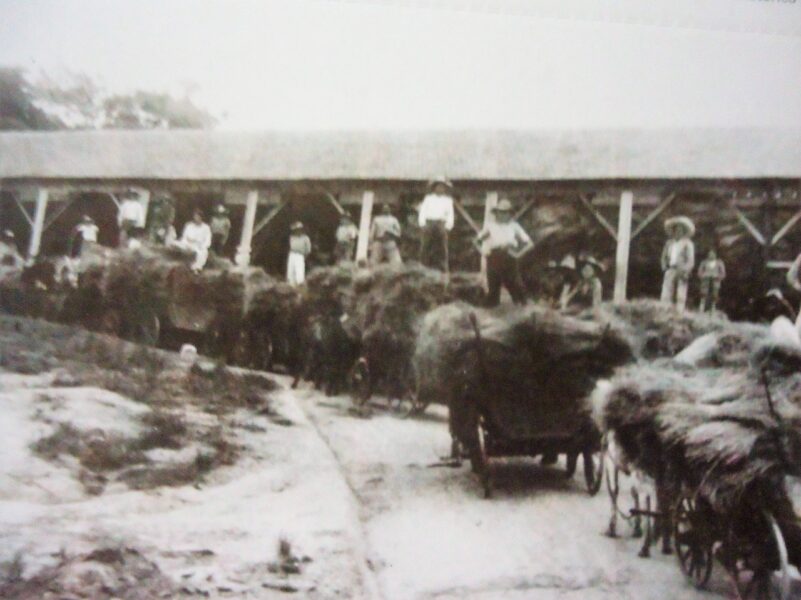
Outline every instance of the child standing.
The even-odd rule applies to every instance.
[[[701,287],[701,297],[699,310],[703,312],[707,311],[712,312],[716,309],[721,284],[726,276],[725,266],[723,261],[717,257],[715,249],[711,249],[706,258],[700,265],[698,271]]]

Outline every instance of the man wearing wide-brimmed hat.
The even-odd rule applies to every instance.
[[[695,249],[691,238],[695,232],[694,222],[685,216],[678,216],[666,220],[664,225],[669,237],[664,247],[661,258],[661,264],[664,275],[660,301],[667,303],[674,303],[678,311],[683,311],[686,305],[689,280],[695,264]]]
[[[424,198],[419,210],[418,221],[421,231],[420,261],[423,265],[443,271],[448,272],[448,235],[454,225],[454,210],[452,194],[453,185],[446,177],[440,176],[430,181],[428,185],[429,192]]]
[[[290,226],[289,251],[287,263],[287,280],[290,285],[294,286],[301,285],[305,280],[305,262],[306,258],[311,252],[311,240],[305,232],[305,228],[302,222],[296,221]]]
[[[499,306],[502,285],[508,290],[515,304],[525,304],[525,293],[521,283],[518,268],[518,258],[528,251],[533,245],[530,237],[512,216],[512,203],[506,198],[500,200],[493,210],[493,219],[486,223],[476,239],[476,243],[487,258],[487,277],[488,291],[486,303],[490,307]]]
[[[578,281],[560,300],[560,306],[563,310],[570,305],[582,308],[596,308],[601,304],[603,288],[600,276],[605,270],[602,264],[592,256],[584,254],[579,256],[577,264],[580,277]]]
[[[91,216],[85,213],[76,227],[75,227],[72,241],[71,255],[75,257],[79,256],[87,249],[98,242],[99,228]]]

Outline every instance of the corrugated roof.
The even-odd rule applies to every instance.
[[[161,131],[0,132],[0,178],[251,180],[340,179],[379,179],[422,180],[441,172],[456,180],[534,180],[801,177],[801,130],[697,129],[693,130],[643,130],[406,132],[246,133],[210,131]]]

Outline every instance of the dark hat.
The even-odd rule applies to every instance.
[[[128,188],[122,192],[121,197],[124,198],[137,198],[140,196],[139,195],[136,189],[132,188]]]

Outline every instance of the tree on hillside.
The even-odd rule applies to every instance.
[[[197,106],[189,97],[175,98],[168,94],[143,91],[136,91],[130,94],[107,94],[88,75],[72,74],[65,80],[60,81],[43,76],[33,83],[21,69],[5,68],[0,70],[0,129],[12,130],[39,129],[104,129],[211,128],[217,121],[208,111]]]
[[[0,130],[18,130],[33,129],[40,130],[61,129],[65,125],[56,117],[48,114],[36,105],[36,96],[34,88],[27,81],[22,70],[17,68],[0,67]]]

